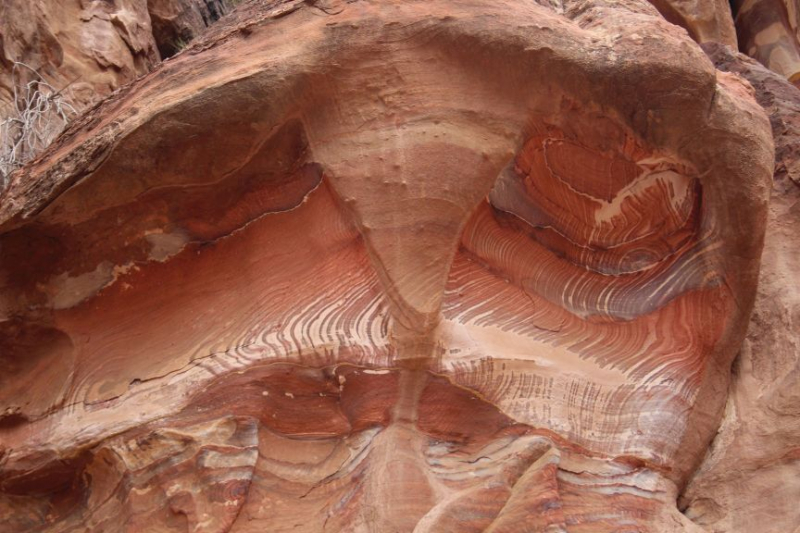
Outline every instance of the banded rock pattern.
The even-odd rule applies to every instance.
[[[643,2],[573,1],[558,9],[517,1],[250,2],[179,56],[115,95],[75,123],[45,155],[21,171],[0,199],[0,309],[3,331],[0,436],[0,516],[7,531],[374,531],[379,532],[510,531],[699,531],[677,508],[676,499],[705,454],[722,414],[731,361],[742,340],[755,293],[773,158],[769,124],[744,83],[715,70],[700,48]]]

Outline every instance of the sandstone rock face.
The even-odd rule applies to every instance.
[[[687,515],[712,532],[749,532],[780,533],[797,530],[800,523],[800,459],[800,350],[798,344],[800,325],[800,293],[796,278],[800,270],[800,249],[795,241],[800,229],[800,91],[752,60],[719,46],[708,46],[707,50],[719,69],[743,75],[755,88],[758,100],[770,114],[776,145],[776,166],[758,294],[752,321],[741,353],[736,363],[724,420],[709,454],[684,497]]]
[[[741,344],[755,296],[774,158],[769,122],[740,78],[716,71],[698,46],[643,1],[571,0],[553,8],[519,0],[364,1],[250,2],[181,54],[116,94],[76,122],[43,157],[22,170],[0,198],[0,525],[0,531],[108,531],[633,532],[696,532],[702,530],[677,510],[678,496],[702,461],[722,418],[732,361]]]
[[[728,0],[649,0],[667,20],[686,29],[695,41],[702,43],[709,42],[715,42],[725,44],[733,47],[737,47],[737,38],[730,6]]]
[[[772,70],[784,76],[800,87],[800,3],[796,0],[736,0],[734,4],[737,12],[736,21],[740,49]]]
[[[177,45],[187,42],[228,10],[228,0],[4,0],[0,5],[0,117],[7,116],[4,112],[12,101],[13,86],[11,67],[15,61],[26,63],[57,88],[69,88],[69,94],[78,107],[83,107],[149,71],[161,60],[161,54],[174,55]]]
[[[184,47],[204,29],[218,20],[221,16],[227,12],[229,0],[147,0],[147,5],[150,16],[154,36],[162,58],[170,57]]]
[[[146,5],[141,0],[115,0],[111,2],[86,0],[77,1],[33,0],[8,0],[0,3],[0,62],[3,68],[0,72],[0,111],[12,102],[11,64],[15,61],[26,63],[58,88],[69,87],[78,104],[83,105],[150,70],[160,60],[152,35]]]

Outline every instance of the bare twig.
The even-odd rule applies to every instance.
[[[70,98],[61,90],[57,90],[43,79],[35,69],[23,63],[15,62],[12,71],[13,103],[12,116],[0,121],[0,190],[5,187],[11,173],[35,157],[49,145],[77,112]],[[20,71],[24,67],[36,76],[32,81],[23,84],[20,78]]]

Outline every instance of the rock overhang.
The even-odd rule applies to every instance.
[[[319,367],[343,362],[413,373],[393,416],[415,419],[430,371],[477,393],[518,423],[544,428],[602,456],[637,456],[682,484],[712,432],[720,400],[713,399],[743,333],[755,289],[772,157],[768,121],[736,83],[717,75],[698,47],[637,4],[601,18],[602,3],[576,2],[562,15],[529,2],[458,2],[358,2],[292,9],[293,2],[262,10],[265,19],[188,50],[95,109],[71,128],[55,147],[19,174],[2,199],[3,229],[6,316],[23,314],[32,327],[54,326],[76,343],[67,396],[52,401],[53,415],[71,419],[57,408],[75,403],[123,411],[128,398],[159,417],[183,409],[186,400],[161,398],[147,383],[185,373],[184,391],[265,359]],[[553,391],[572,387],[603,400],[577,420],[582,405],[552,401]],[[84,446],[151,418],[145,413],[132,420],[116,421],[88,438]],[[34,450],[51,447],[15,437],[12,458],[24,464]],[[32,243],[61,243],[21,268],[16,261]],[[499,381],[515,372],[531,382],[512,395]]]

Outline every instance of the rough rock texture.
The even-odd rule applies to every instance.
[[[221,16],[227,12],[231,0],[147,0],[147,4],[154,36],[162,58],[171,57],[183,48],[203,30],[218,20]]]
[[[58,88],[69,87],[78,104],[83,105],[150,70],[160,60],[152,36],[146,6],[142,0],[115,0],[110,2],[83,0],[4,0],[0,5],[0,101],[0,111],[12,102],[11,67],[14,61],[25,62]]]
[[[701,43],[710,42],[722,43],[733,47],[737,47],[737,37],[730,5],[728,0],[649,0],[667,20],[686,29],[694,40]]]
[[[736,11],[736,25],[740,50],[759,61],[770,69],[784,76],[800,87],[800,0],[733,0]]]
[[[119,86],[129,82],[152,69],[162,59],[158,52],[174,55],[177,44],[187,42],[227,10],[228,0],[3,0],[0,4],[0,118],[12,100],[11,67],[14,61],[26,63],[57,88],[67,88],[78,107],[82,107],[108,94]]]
[[[707,50],[719,69],[742,75],[754,86],[758,100],[769,113],[776,142],[776,166],[758,294],[753,315],[742,351],[736,363],[724,420],[709,455],[684,496],[687,516],[714,532],[746,532],[781,533],[798,531],[800,527],[800,421],[800,292],[797,281],[800,270],[800,247],[796,244],[800,231],[800,91],[784,80],[747,57],[720,46],[707,46]]]
[[[118,93],[76,122],[43,157],[23,169],[0,198],[0,531],[113,531],[634,532],[701,532],[678,508],[677,498],[702,460],[723,416],[732,360],[740,347],[755,296],[774,158],[769,122],[745,83],[717,71],[696,44],[643,1],[574,0],[557,9],[522,0],[251,2],[183,53]]]

